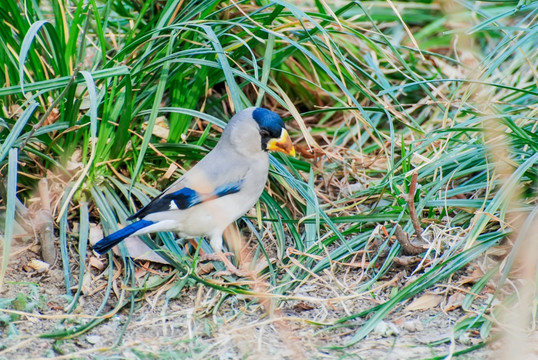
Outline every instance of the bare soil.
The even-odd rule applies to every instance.
[[[89,322],[103,302],[105,278],[93,276],[73,312],[67,316],[70,298],[66,296],[62,271],[58,265],[42,273],[27,266],[30,260],[39,256],[27,250],[10,261],[1,297],[5,301],[10,301],[8,306],[0,306],[2,321],[0,329],[0,358],[9,359],[71,358],[90,359],[118,358],[137,359],[340,359],[423,359],[446,355],[468,348],[481,341],[479,332],[469,332],[447,343],[443,340],[452,337],[454,325],[469,315],[449,296],[439,297],[419,295],[418,310],[405,309],[409,302],[386,317],[369,335],[352,346],[344,347],[367,319],[360,318],[349,321],[343,326],[328,327],[340,318],[366,310],[377,304],[387,300],[394,285],[405,280],[406,271],[398,268],[389,276],[383,278],[375,292],[358,295],[353,291],[361,282],[360,271],[336,268],[299,285],[291,295],[295,299],[283,301],[271,300],[278,306],[270,316],[257,299],[227,295],[202,285],[185,286],[177,298],[166,300],[166,293],[174,281],[148,292],[136,301],[133,313],[129,315],[130,305],[126,306],[94,328],[82,334],[64,340],[43,338],[40,335],[77,327]],[[461,356],[457,359],[494,359],[495,347],[495,343]],[[118,301],[115,291],[108,299],[104,313],[114,308]],[[117,279],[116,294],[121,294],[121,282]],[[12,300],[18,297],[26,299],[22,303]],[[141,279],[149,275],[140,270]],[[155,279],[160,275],[150,274]],[[92,268],[94,274],[101,273]]]

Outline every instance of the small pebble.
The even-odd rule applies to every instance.
[[[399,333],[399,331],[396,326],[392,323],[381,321],[376,326],[373,332],[384,337],[392,336],[400,334]]]
[[[404,322],[403,321],[402,328],[410,332],[419,332],[424,330],[424,327],[422,323],[418,320],[409,320]]]
[[[103,341],[102,336],[96,335],[90,335],[86,336],[86,341],[91,344],[94,345],[98,344],[103,343]]]

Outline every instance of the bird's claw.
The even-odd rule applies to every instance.
[[[228,258],[228,256],[232,256],[232,253],[226,253],[219,252],[215,253],[208,254],[206,253],[200,256],[200,262],[207,261],[218,261],[222,262],[225,266],[226,270],[222,271],[218,271],[215,275],[216,277],[220,277],[228,275],[235,275],[239,277],[247,277],[250,275],[244,271],[239,269],[235,266],[232,263]]]

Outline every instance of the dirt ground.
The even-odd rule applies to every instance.
[[[430,294],[420,294],[416,303],[410,306],[410,301],[388,315],[368,336],[352,346],[340,348],[350,341],[366,319],[358,318],[340,326],[332,327],[327,325],[342,317],[364,311],[387,299],[390,287],[377,291],[375,300],[369,292],[359,296],[353,291],[362,280],[358,271],[336,269],[305,282],[293,291],[293,300],[281,301],[270,316],[257,299],[226,295],[203,285],[186,286],[176,298],[166,300],[166,293],[175,281],[147,292],[137,302],[129,322],[129,304],[91,330],[72,338],[64,340],[41,338],[40,335],[87,324],[103,302],[106,280],[102,277],[87,283],[85,291],[71,315],[66,315],[71,298],[66,297],[62,270],[57,266],[41,273],[27,265],[39,256],[28,250],[11,259],[1,295],[0,359],[77,358],[180,359],[423,359],[444,356],[470,347],[480,342],[479,332],[471,332],[449,342],[441,341],[452,336],[454,325],[466,316],[453,298]],[[493,359],[496,347],[494,343],[462,356],[457,359]],[[396,268],[395,273],[382,279],[380,286],[397,278],[404,282],[405,270],[398,275]],[[118,299],[113,292],[106,305],[104,313],[114,308]],[[116,343],[123,331],[123,336],[119,344]],[[113,288],[120,294],[119,286]]]

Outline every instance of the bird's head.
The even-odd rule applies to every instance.
[[[229,136],[231,142],[242,151],[254,154],[261,151],[276,151],[295,156],[295,151],[288,133],[285,128],[284,123],[278,114],[265,108],[255,107],[250,107],[238,113],[232,118],[223,135]]]

